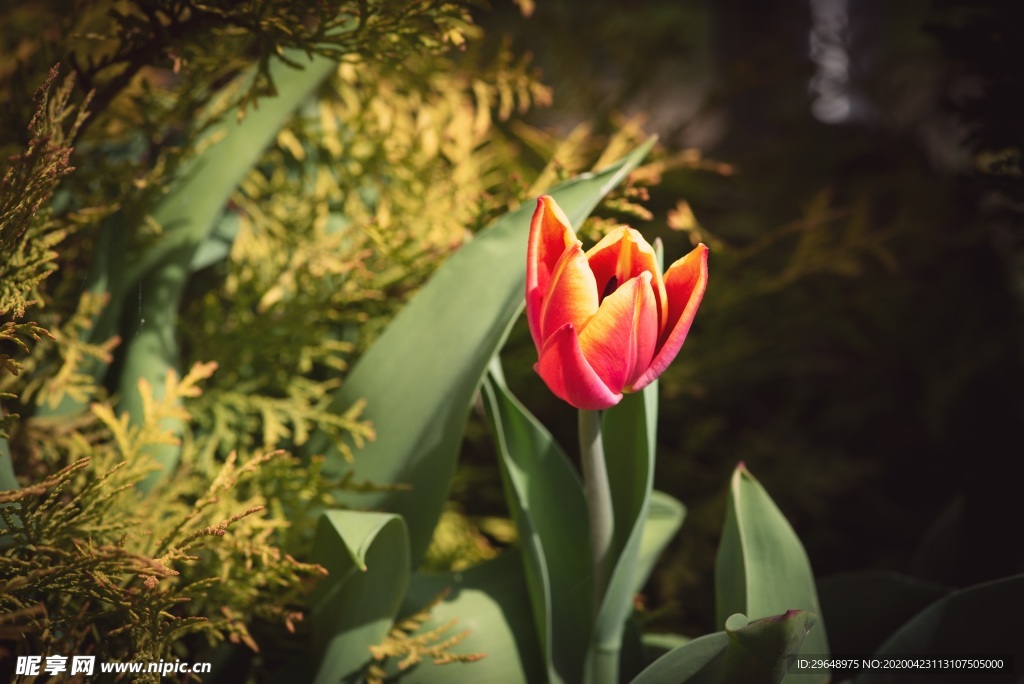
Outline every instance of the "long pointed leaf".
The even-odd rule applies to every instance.
[[[957,591],[936,601],[915,616],[888,638],[875,654],[880,658],[916,655],[943,655],[954,654],[984,659],[988,655],[1008,655],[1014,659],[1015,673],[991,672],[977,676],[977,681],[1018,683],[1024,659],[1024,623],[1020,616],[1020,607],[1024,605],[1024,573]],[[934,681],[934,673],[878,670],[864,671],[856,680],[857,684],[880,684],[890,682],[921,682]],[[952,680],[973,681],[976,674],[972,672],[958,678],[954,672]]]
[[[0,492],[7,491],[16,490],[20,488],[14,470],[8,442],[5,438],[0,438]],[[0,536],[0,547],[5,546],[11,543],[12,538],[9,534]],[[12,511],[7,514],[11,517],[11,522],[15,525],[20,525],[20,517]],[[13,507],[13,504],[0,504],[0,508],[4,508]],[[7,528],[5,521],[0,517],[0,524]]]
[[[611,554],[614,568],[595,623],[591,657],[587,660],[598,670],[610,669],[623,649],[622,643],[627,619],[633,608],[633,596],[638,579],[638,561],[653,488],[658,394],[658,383],[654,382],[638,393],[626,395],[619,404],[605,412],[602,424],[602,436],[612,497],[615,529]],[[635,644],[625,652],[642,653],[639,644]],[[638,664],[626,663],[626,671],[635,670]]]
[[[408,483],[412,491],[363,494],[340,493],[341,500],[352,505],[403,513],[409,524],[414,563],[418,563],[429,543],[448,491],[468,411],[490,359],[503,343],[512,322],[523,308],[527,236],[533,207],[526,205],[502,218],[454,254],[393,321],[353,369],[331,406],[341,412],[360,399],[367,400],[365,415],[375,426],[378,438],[361,450],[353,468],[358,479],[382,483]],[[624,179],[649,151],[652,140],[619,162],[598,173],[586,174],[555,187],[551,192],[573,223],[580,224],[602,197]],[[305,453],[325,453],[328,458],[326,470],[336,474],[351,467],[322,433],[309,441]]]
[[[728,684],[741,683],[774,684],[782,680],[786,674],[790,656],[796,653],[815,621],[815,616],[805,611],[790,611],[784,614],[750,622],[744,614],[731,615],[725,625],[725,631],[713,633],[688,642],[664,655],[649,666],[633,680],[631,684]]]
[[[633,591],[637,593],[641,592],[651,574],[657,561],[666,547],[676,535],[682,525],[686,512],[685,506],[673,497],[660,491],[652,491],[646,519],[643,527],[634,580]]]
[[[792,610],[781,615],[764,618],[751,622],[742,614],[732,615],[726,622],[726,631],[730,640],[724,669],[721,682],[756,682],[766,684],[778,684],[787,674],[791,656],[797,653],[809,632],[816,622],[816,616],[806,611]]]
[[[19,489],[19,485],[17,481],[7,439],[0,437],[0,491],[5,491]]]
[[[116,316],[127,295],[123,288],[137,285],[141,309],[138,329],[126,341],[126,354],[121,376],[122,410],[127,411],[135,424],[142,422],[142,404],[136,383],[143,377],[153,386],[155,398],[163,397],[166,373],[170,369],[181,372],[177,339],[177,312],[198,248],[209,238],[232,192],[257,161],[289,116],[335,68],[335,61],[317,55],[306,61],[304,70],[297,71],[281,62],[273,61],[270,68],[279,88],[276,97],[265,99],[240,122],[230,111],[208,135],[210,139],[221,138],[183,167],[168,192],[153,213],[153,217],[167,232],[166,237],[129,266],[127,274],[118,282],[121,288],[115,291],[105,316]],[[162,472],[154,472],[141,483],[142,490],[148,490],[171,470],[179,458],[179,447],[162,445],[152,449],[151,455],[164,467]],[[177,433],[182,429],[178,423],[168,427]],[[291,55],[301,63],[304,56]]]
[[[312,558],[328,570],[329,576],[320,582],[312,598],[312,622],[314,634],[314,648],[321,660],[315,682],[322,683],[354,680],[370,661],[369,647],[383,641],[399,609],[409,581],[408,538],[404,521],[397,515],[354,511],[330,511],[322,516],[317,529]]]
[[[823,614],[829,617],[829,642],[836,653],[872,653],[898,628],[930,604],[951,591],[948,587],[891,572],[879,571],[864,571],[825,578],[816,583]]]
[[[547,665],[549,683],[582,681],[584,661],[588,647],[591,616],[590,550],[587,533],[588,522],[582,484],[573,466],[548,432],[505,387],[498,374],[491,374],[484,385],[484,395],[497,445],[507,500],[518,529],[524,555],[526,576],[538,634]]]
[[[100,229],[86,287],[93,293],[110,295],[110,300],[87,334],[89,341],[97,344],[115,336],[124,308],[132,304],[132,296],[139,292],[144,301],[146,288],[141,282],[163,263],[190,260],[196,268],[194,253],[206,242],[231,194],[279,130],[286,118],[334,69],[336,62],[326,57],[288,49],[283,56],[290,62],[306,65],[300,72],[279,60],[272,60],[268,67],[277,87],[277,95],[263,100],[239,122],[236,109],[226,112],[219,123],[212,125],[203,137],[210,145],[182,165],[164,197],[154,210],[153,217],[166,231],[165,236],[129,262],[125,262],[126,236],[138,218],[115,212]],[[42,415],[65,415],[85,409],[81,403],[67,398],[55,409],[39,407]],[[87,370],[98,382],[107,366],[97,361],[88,363]],[[255,66],[236,80],[242,84],[248,84],[257,72]]]
[[[806,610],[820,617],[818,622],[803,643],[803,653],[828,654],[829,649],[811,566],[801,543],[789,524],[759,482],[741,464],[734,472],[731,482],[726,520],[716,562],[716,613],[720,622],[724,622],[730,614],[742,613],[756,619],[782,614],[792,610]],[[793,676],[792,681],[807,684],[816,681],[827,681],[827,676],[802,674]]]
[[[729,638],[725,631],[710,634],[694,639],[667,653],[643,670],[637,677],[632,680],[631,684],[716,684],[720,681],[719,674],[723,668],[729,643]]]
[[[442,638],[467,631],[466,638],[450,649],[455,654],[483,653],[485,657],[477,662],[437,666],[429,662],[421,663],[397,681],[424,684],[531,684],[545,680],[545,669],[533,632],[534,623],[528,603],[522,599],[527,591],[519,552],[512,550],[483,565],[462,572],[433,575],[412,575],[403,613],[410,613],[421,609],[443,592],[449,592],[441,602],[430,611],[430,620],[421,629],[430,630],[457,620],[450,633],[445,633]]]

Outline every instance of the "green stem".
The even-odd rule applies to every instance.
[[[592,554],[593,600],[594,620],[598,618],[611,573],[613,535],[614,531],[613,507],[601,433],[601,416],[599,411],[579,410],[579,438],[584,488],[587,504]],[[618,678],[618,650],[602,649],[599,644],[592,642],[586,672],[587,684],[615,684]]]
[[[599,611],[610,576],[610,559],[614,525],[612,500],[601,435],[601,417],[598,411],[579,410],[579,435],[583,478],[589,518],[593,566],[593,599],[595,614]]]

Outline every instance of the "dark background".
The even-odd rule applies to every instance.
[[[715,165],[669,173],[651,193],[652,222],[629,221],[649,237],[662,236],[668,263],[692,249],[690,234],[667,228],[666,216],[681,198],[689,202],[701,227],[694,233],[712,246],[708,291],[685,346],[663,378],[656,486],[685,502],[690,512],[681,533],[665,555],[645,594],[659,626],[696,634],[721,627],[713,624],[713,568],[730,472],[742,460],[769,491],[803,540],[817,576],[874,568],[890,569],[958,586],[1024,571],[1018,481],[1021,418],[1022,188],[1021,154],[1024,116],[1020,27],[1012,2],[670,0],[597,1],[541,0],[529,18],[505,2],[478,16],[491,39],[508,36],[516,52],[530,51],[555,95],[554,107],[535,114],[533,123],[566,131],[584,119],[607,133],[626,115],[645,113],[645,131],[658,134],[669,152],[695,147]],[[530,368],[537,356],[523,325],[512,334],[505,358],[511,384],[571,453],[575,446],[573,411],[548,394]],[[502,514],[501,488],[483,429],[471,430],[454,496],[471,512]]]

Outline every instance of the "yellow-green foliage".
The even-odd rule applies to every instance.
[[[20,373],[24,366],[17,356],[32,351],[27,341],[39,341],[44,337],[52,337],[46,329],[33,322],[15,322],[26,315],[26,310],[41,299],[39,284],[54,271],[57,254],[53,249],[65,239],[67,231],[61,221],[53,219],[49,204],[55,189],[63,177],[73,170],[70,165],[71,142],[85,119],[84,110],[69,105],[73,82],[70,78],[51,93],[57,70],[53,68],[35,96],[35,110],[23,134],[27,136],[19,152],[9,157],[10,165],[0,177],[0,397],[7,379]],[[0,439],[7,437],[16,416],[0,414]]]
[[[343,416],[330,413],[325,406],[350,353],[362,349],[443,258],[482,226],[488,215],[517,201],[523,188],[507,184],[507,174],[518,165],[514,149],[493,129],[491,106],[500,101],[499,118],[547,98],[547,91],[503,51],[481,74],[442,57],[410,59],[400,73],[368,61],[342,64],[319,98],[295,117],[234,196],[230,230],[235,232],[228,261],[215,267],[222,282],[185,310],[185,329],[192,347],[206,357],[219,359],[222,367],[193,411],[199,424],[218,437],[212,444],[223,453],[237,447],[274,448],[282,443],[303,444],[314,426],[332,433],[350,456],[344,434],[357,445],[372,437],[372,428],[357,421],[359,405]]]
[[[259,619],[291,624],[301,618],[301,605],[312,580],[323,574],[322,568],[297,561],[280,548],[309,532],[310,507],[329,504],[316,463],[300,468],[295,459],[282,452],[239,458],[233,454],[223,462],[202,461],[193,441],[186,441],[179,475],[144,499],[136,486],[152,466],[142,455],[145,446],[173,439],[160,422],[169,417],[187,418],[177,400],[199,395],[198,382],[212,374],[215,364],[197,365],[184,379],[168,378],[166,398],[157,402],[144,382],[145,423],[130,427],[126,417],[118,417],[109,403],[93,403],[89,416],[74,429],[75,438],[88,444],[91,454],[27,487],[0,494],[4,529],[0,530],[0,621],[4,634],[17,640],[20,654],[95,653],[103,660],[154,660],[171,656],[173,643],[187,633],[201,632],[214,642],[228,638],[257,648],[247,626]],[[32,452],[53,433],[34,432],[23,447]],[[71,443],[67,433],[59,443]]]
[[[454,505],[448,505],[442,513],[423,562],[424,567],[432,571],[460,571],[480,564],[497,556],[499,552],[481,531],[477,524]],[[515,540],[515,531],[509,520],[504,520],[508,527],[500,531],[509,533],[501,540],[507,544]]]
[[[70,164],[71,142],[85,119],[84,110],[68,105],[74,81],[67,79],[55,92],[50,93],[58,71],[54,67],[36,94],[34,114],[23,132],[27,137],[20,152],[9,159],[10,165],[0,177],[0,317],[11,313],[15,319],[24,317],[26,308],[38,301],[38,284],[55,269],[53,262],[57,256],[53,248],[63,240],[66,234],[51,219],[50,201],[54,191],[63,176],[73,170]]]
[[[266,655],[289,629],[302,630],[307,588],[323,571],[305,562],[316,512],[331,503],[328,490],[403,485],[323,480],[318,457],[302,461],[283,450],[301,446],[316,428],[353,447],[373,437],[373,428],[359,419],[360,405],[339,416],[326,408],[352,357],[361,352],[443,258],[500,212],[520,201],[536,172],[521,162],[516,145],[495,124],[550,98],[526,65],[503,50],[485,59],[472,43],[480,38],[462,2],[288,0],[268,2],[96,0],[68,13],[63,3],[43,1],[0,10],[0,96],[11,104],[0,132],[0,152],[13,157],[0,193],[0,427],[13,428],[0,443],[0,483],[15,488],[0,495],[0,636],[16,640],[21,654],[94,653],[104,660],[197,656],[226,639]],[[175,174],[183,170],[208,124],[234,104],[251,107],[274,90],[266,67],[285,47],[344,56],[335,75],[289,123],[231,199],[216,237],[196,266],[179,312],[185,378],[168,377],[166,393],[157,397],[143,384],[144,421],[130,425],[118,405],[119,342],[139,328],[130,310],[113,332],[93,333],[109,301],[88,287],[104,233],[121,241],[125,263],[170,231],[149,218]],[[166,420],[186,423],[176,472],[144,496],[136,485],[153,469],[146,448],[172,441]],[[251,62],[262,66],[252,82],[216,94]],[[435,643],[413,649],[438,658]],[[67,79],[57,88],[57,59]]]
[[[396,659],[396,666],[400,672],[428,659],[436,665],[446,665],[456,663],[471,663],[486,656],[481,653],[460,654],[451,652],[452,648],[458,645],[468,635],[468,631],[448,635],[457,622],[453,620],[431,630],[421,632],[423,624],[429,620],[431,610],[445,598],[445,593],[435,599],[429,606],[401,621],[392,628],[382,644],[370,648],[374,663],[370,664],[367,674],[367,684],[382,684],[388,677],[385,665],[389,660]]]
[[[21,389],[19,397],[22,404],[35,403],[55,409],[66,396],[81,405],[87,405],[98,389],[93,378],[81,369],[91,361],[110,362],[112,353],[120,340],[115,337],[98,344],[88,343],[87,334],[94,318],[104,306],[104,298],[85,291],[78,302],[78,310],[62,321],[45,311],[44,320],[52,320],[56,326],[46,333],[58,343],[54,345],[40,345],[33,354],[23,359],[20,365],[26,374],[25,380],[19,380],[16,375],[0,376],[0,391]]]

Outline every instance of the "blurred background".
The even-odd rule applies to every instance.
[[[216,359],[222,366],[189,407],[209,470],[229,453],[299,448],[314,426],[361,439],[373,431],[356,418],[324,416],[321,399],[446,255],[539,187],[589,168],[610,139],[609,162],[652,133],[661,141],[641,183],[603,204],[581,233],[591,240],[612,222],[628,222],[650,239],[661,237],[669,263],[704,241],[711,249],[709,288],[683,350],[663,377],[656,485],[688,506],[687,520],[644,592],[650,627],[696,635],[714,631],[713,573],[730,475],[740,461],[761,481],[800,535],[818,577],[869,569],[892,570],[962,587],[1024,570],[1017,469],[1022,413],[1021,307],[1024,303],[1024,92],[1017,2],[953,0],[493,0],[492,5],[409,2],[419,14],[375,26],[344,46],[351,58],[284,127],[232,195],[214,236],[218,254],[194,264],[180,302],[163,303],[182,348],[177,366]],[[107,228],[126,233],[131,256],[159,243],[162,227],[147,220],[200,138],[195,115],[253,62],[264,66],[282,46],[303,48],[322,38],[316,28],[357,2],[162,2],[113,0],[43,1],[5,4],[0,26],[0,154],[11,159],[29,143],[35,92],[58,61],[76,106],[95,88],[68,175],[38,233],[61,241],[58,271],[39,288],[39,324],[76,335],[104,304],[81,296]],[[480,411],[472,413],[444,530],[456,532],[447,558],[440,534],[430,559],[432,570],[467,566],[512,540],[493,447]],[[119,458],[110,443],[76,439],[96,426],[46,422],[45,400],[2,377],[3,413],[23,416],[10,443],[18,477],[35,481],[100,446]],[[508,383],[572,454],[576,443],[574,410],[553,397],[532,370],[536,354],[523,319],[503,352]],[[205,604],[189,604],[198,615],[285,601],[275,577],[258,586],[244,564],[227,551],[195,567],[196,578],[236,572]],[[91,402],[117,395],[126,351],[143,324],[143,297],[159,290],[140,281],[114,318],[99,357],[122,335],[109,367],[77,389]],[[261,470],[253,491],[317,504],[328,486],[308,463]],[[21,378],[30,388],[66,375],[58,346],[41,344]],[[300,557],[309,549],[312,516],[293,516],[275,543]],[[246,614],[260,643],[281,645],[280,618]],[[272,92],[271,83],[256,77],[237,101],[244,106]],[[184,485],[169,500],[189,511],[198,496]],[[383,16],[408,6],[389,2],[368,3]]]
[[[710,285],[683,351],[663,377],[656,485],[689,507],[688,519],[645,592],[654,624],[696,635],[713,629],[713,569],[729,474],[741,460],[762,481],[803,540],[817,576],[867,569],[895,570],[961,586],[1024,570],[1015,464],[1021,453],[1022,169],[1024,102],[1012,3],[908,0],[707,1],[522,0],[517,7],[503,2],[478,16],[490,39],[532,54],[554,96],[552,107],[531,113],[530,123],[567,134],[585,120],[600,134],[627,123],[659,136],[668,153],[702,161],[666,171],[649,196],[650,221],[621,217],[651,238],[661,236],[669,264],[701,240],[711,246]],[[530,367],[537,357],[523,324],[514,333],[504,356],[513,388],[571,450],[575,444],[573,411],[549,395]],[[454,497],[465,511],[503,516],[502,490],[480,419],[466,446]]]

